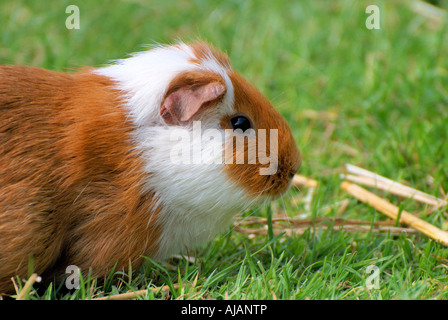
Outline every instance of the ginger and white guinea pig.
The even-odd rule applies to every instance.
[[[287,122],[261,93],[233,70],[226,55],[203,42],[179,43],[173,45],[159,46],[97,69],[86,69],[73,74],[60,73],[32,67],[0,66],[0,293],[12,291],[11,276],[26,277],[30,260],[36,273],[48,278],[62,276],[67,266],[74,265],[97,276],[107,275],[116,263],[116,270],[126,270],[130,264],[135,269],[142,264],[144,257],[163,259],[204,244],[230,225],[234,215],[248,208],[276,198],[286,191],[301,163],[301,157]],[[264,156],[248,159],[256,147]],[[254,146],[249,141],[254,138],[265,141]],[[212,132],[211,138],[204,139],[204,132]],[[243,144],[235,143],[243,135]],[[261,173],[269,167],[272,171]]]

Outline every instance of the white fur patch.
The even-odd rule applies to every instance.
[[[182,43],[177,46],[157,47],[149,51],[136,54],[127,59],[119,60],[113,65],[98,69],[96,73],[109,77],[118,82],[118,86],[126,98],[129,115],[135,127],[134,136],[145,163],[145,171],[151,176],[145,185],[149,190],[154,191],[162,209],[157,218],[162,227],[157,258],[165,258],[173,254],[181,253],[187,248],[195,248],[213,239],[215,235],[229,226],[234,215],[250,206],[255,201],[247,197],[245,191],[234,182],[229,180],[222,163],[203,164],[175,164],[170,157],[171,151],[179,142],[172,139],[172,131],[179,127],[167,126],[160,115],[160,106],[166,90],[171,80],[183,71],[210,70],[222,76],[227,86],[227,92],[222,102],[202,116],[202,129],[211,128],[220,130],[224,137],[224,130],[220,128],[220,119],[225,115],[236,113],[233,106],[233,86],[227,74],[231,66],[221,66],[211,54],[200,65],[191,62],[195,57],[190,47]],[[223,149],[223,144],[212,140],[202,144],[205,150]],[[191,126],[186,128],[193,141],[193,131]],[[149,222],[152,213],[148,213]]]
[[[171,130],[161,127],[146,128],[147,139],[142,143],[143,154],[146,161],[146,171],[152,174],[146,186],[156,192],[156,196],[161,203],[162,211],[158,216],[164,227],[159,243],[159,254],[162,258],[175,253],[184,252],[186,248],[195,248],[213,239],[215,235],[229,226],[234,215],[252,204],[253,200],[247,198],[245,192],[234,183],[230,181],[224,171],[224,164],[184,163],[173,164],[170,158],[171,151],[176,144],[183,143],[173,139]],[[215,141],[202,141],[202,150],[207,151],[203,154],[213,154],[212,150],[223,145],[216,145]],[[194,140],[193,131],[189,130],[191,142]],[[187,145],[187,148],[192,148],[192,145]]]

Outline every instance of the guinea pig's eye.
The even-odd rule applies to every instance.
[[[251,128],[252,128],[252,126],[251,122],[246,116],[242,115],[238,115],[230,119],[230,124],[233,130],[240,129],[244,132],[245,131]]]

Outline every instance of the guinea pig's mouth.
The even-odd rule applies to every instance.
[[[263,193],[267,194],[270,198],[274,200],[279,198],[288,191],[291,186],[294,176],[297,171],[293,169],[290,169],[282,167],[278,167],[277,171],[271,175],[267,175],[266,178],[265,188]]]

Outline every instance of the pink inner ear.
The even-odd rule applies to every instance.
[[[203,104],[215,100],[224,94],[227,88],[222,84],[218,82],[213,82],[196,88],[180,88],[167,96],[162,106],[161,115],[167,123],[174,124],[177,122],[182,122],[189,121],[200,109]]]

